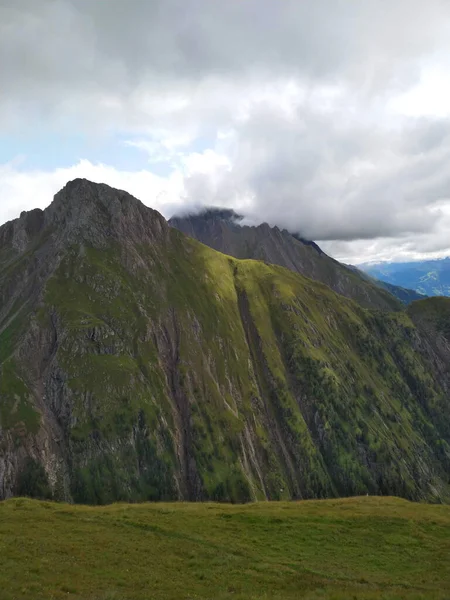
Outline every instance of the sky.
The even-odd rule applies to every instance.
[[[0,0],[0,224],[18,216],[22,210],[48,206],[54,194],[69,180],[80,176],[126,190],[167,217],[207,206],[230,207],[248,216],[250,223],[268,222],[317,241],[331,255],[350,264],[450,256],[450,3],[446,0],[262,0],[24,0]]]

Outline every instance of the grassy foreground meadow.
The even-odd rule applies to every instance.
[[[117,504],[105,507],[91,507],[49,503],[20,498],[0,503],[0,600],[38,599],[108,600],[285,599],[443,599],[450,599],[450,506],[417,504],[395,498],[363,497],[338,500],[260,503],[245,505],[199,504]]]

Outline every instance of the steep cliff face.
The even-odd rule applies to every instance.
[[[389,289],[356,269],[340,263],[324,253],[317,244],[303,239],[277,227],[271,227],[266,223],[256,226],[241,225],[242,218],[232,211],[221,209],[209,209],[201,213],[182,217],[174,217],[169,221],[170,225],[216,250],[240,259],[254,259],[285,267],[295,272],[324,283],[338,293],[355,300],[365,307],[386,310],[400,310],[402,301],[421,298],[414,292],[393,286]]]
[[[420,317],[426,311],[419,306],[410,313],[369,311],[322,285],[282,268],[251,260],[238,260],[214,251],[170,227],[160,215],[125,193],[79,179],[66,185],[46,211],[33,211],[0,228],[0,497],[25,493],[91,503],[148,499],[233,500],[321,497],[365,493],[395,494],[417,499],[446,500],[449,496],[450,433],[446,419],[450,408],[446,368],[450,355],[448,342],[436,343],[442,325],[424,326]]]

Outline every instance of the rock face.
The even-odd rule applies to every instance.
[[[266,223],[256,226],[241,225],[242,218],[231,210],[211,208],[197,214],[171,218],[169,224],[212,248],[240,259],[255,259],[282,266],[305,276],[324,283],[337,292],[356,301],[367,308],[376,308],[384,310],[400,310],[401,304],[424,297],[412,291],[378,282],[357,269],[338,262],[325,254],[317,244],[275,227],[271,227]]]
[[[0,228],[0,498],[22,493],[88,503],[168,499],[248,501],[253,499],[304,498],[370,493],[394,494],[409,498],[442,501],[449,499],[450,441],[449,415],[450,301],[436,307],[427,300],[412,304],[409,312],[368,310],[318,283],[277,266],[225,256],[169,227],[163,217],[126,193],[78,179],[66,185],[46,211],[32,211]]]

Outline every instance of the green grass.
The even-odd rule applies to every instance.
[[[412,319],[417,323],[432,326],[445,336],[448,340],[450,337],[450,299],[445,297],[434,297],[412,303],[408,308],[408,312]]]
[[[35,433],[39,430],[40,422],[40,416],[33,406],[29,389],[20,374],[14,361],[11,359],[0,366],[0,425],[6,429],[13,429],[18,438],[25,436],[27,432]]]
[[[76,506],[20,499],[9,500],[0,505],[0,587],[2,600],[40,599],[107,600],[188,600],[325,599],[448,599],[450,594],[450,507],[416,504],[394,498],[364,497],[341,500],[309,501],[297,503],[261,503],[236,506],[215,504],[118,504],[105,507]]]

